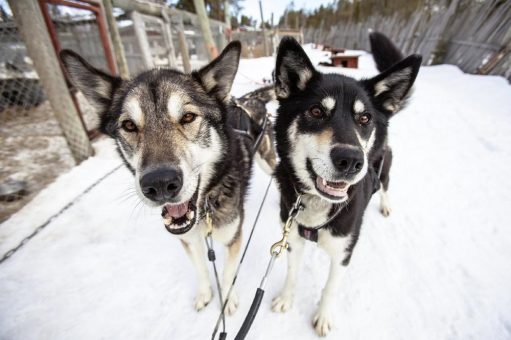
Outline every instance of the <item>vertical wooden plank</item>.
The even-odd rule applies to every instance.
[[[210,59],[215,59],[218,55],[218,50],[214,42],[211,31],[208,18],[205,7],[204,0],[193,0],[193,1],[200,26],[203,34],[203,38],[205,43],[206,49],[208,52]]]
[[[171,21],[166,11],[162,10],[162,19],[163,17],[162,29],[167,49],[167,53],[170,67],[177,68],[177,63],[175,55],[175,48],[173,43],[171,25]]]
[[[150,47],[147,36],[144,23],[139,13],[133,10],[130,14],[134,26],[135,34],[142,57],[144,64],[147,69],[153,68],[154,64],[150,50]]]
[[[177,28],[179,45],[184,70],[187,74],[191,72],[191,68],[189,54],[188,47],[186,39],[184,32],[184,27],[183,20],[182,16],[179,16],[179,20]]]

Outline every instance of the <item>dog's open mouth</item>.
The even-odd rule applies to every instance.
[[[331,199],[337,200],[345,198],[348,194],[348,190],[350,186],[347,182],[343,181],[339,181],[335,182],[331,181],[327,181],[327,180],[318,175],[316,178],[316,189],[327,197]]]
[[[167,231],[173,234],[182,234],[188,232],[194,225],[196,221],[197,217],[197,208],[196,204],[197,198],[197,191],[190,200],[177,204],[173,204],[169,203],[165,204],[162,210],[162,216],[164,220],[164,224]]]

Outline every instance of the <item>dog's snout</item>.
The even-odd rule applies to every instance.
[[[336,147],[331,150],[331,156],[332,162],[338,171],[348,174],[352,174],[357,173],[363,168],[364,158],[363,154],[361,150],[357,148]]]
[[[162,202],[173,198],[178,194],[182,187],[183,183],[183,178],[182,173],[180,170],[173,168],[166,167],[164,168],[159,168],[143,175],[140,180],[140,186],[144,196],[153,201]]]

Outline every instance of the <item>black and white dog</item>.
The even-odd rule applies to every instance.
[[[388,188],[388,173],[390,169],[391,154],[387,144],[387,127],[389,119],[403,107],[420,68],[421,57],[415,54],[401,61],[401,54],[386,37],[380,34],[373,34],[371,39],[377,65],[385,70],[374,78],[358,81],[352,78],[336,74],[324,74],[317,71],[299,44],[293,38],[284,38],[279,46],[275,72],[275,89],[279,107],[275,126],[278,155],[280,159],[275,174],[281,194],[280,215],[282,223],[286,221],[288,214],[298,195],[302,195],[303,210],[296,216],[289,240],[287,277],[281,293],[273,300],[272,309],[276,312],[285,312],[292,306],[293,295],[305,240],[315,241],[330,257],[330,272],[316,313],[313,319],[313,325],[318,335],[324,336],[331,330],[333,323],[331,309],[341,280],[358,239],[364,212],[372,195],[380,186],[380,181],[384,181],[384,190]],[[382,213],[389,214],[388,203],[383,191]]]
[[[109,75],[93,67],[73,51],[62,51],[61,57],[71,79],[76,86],[96,108],[100,118],[100,130],[115,140],[120,155],[133,174],[135,187],[140,199],[149,206],[160,208],[168,231],[179,238],[197,270],[199,279],[198,295],[195,300],[195,309],[200,310],[208,304],[213,297],[208,272],[204,238],[207,229],[204,217],[206,200],[211,211],[213,223],[212,237],[227,247],[222,289],[224,298],[232,282],[240,247],[244,210],[244,201],[251,174],[253,142],[262,130],[257,121],[266,115],[265,105],[258,102],[259,91],[247,95],[237,101],[230,96],[230,90],[238,68],[241,50],[240,42],[233,42],[226,47],[220,56],[198,71],[188,74],[169,69],[156,69],[145,72],[128,81]],[[266,134],[259,152],[269,169],[276,163],[271,135]],[[238,297],[233,293],[226,308],[226,314],[233,314],[238,304]]]

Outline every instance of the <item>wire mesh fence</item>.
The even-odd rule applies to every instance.
[[[28,56],[26,47],[12,18],[0,22],[0,175],[0,222],[18,210],[40,190],[55,179],[58,175],[74,166],[74,160],[42,87],[39,77],[33,66],[32,59]]]

